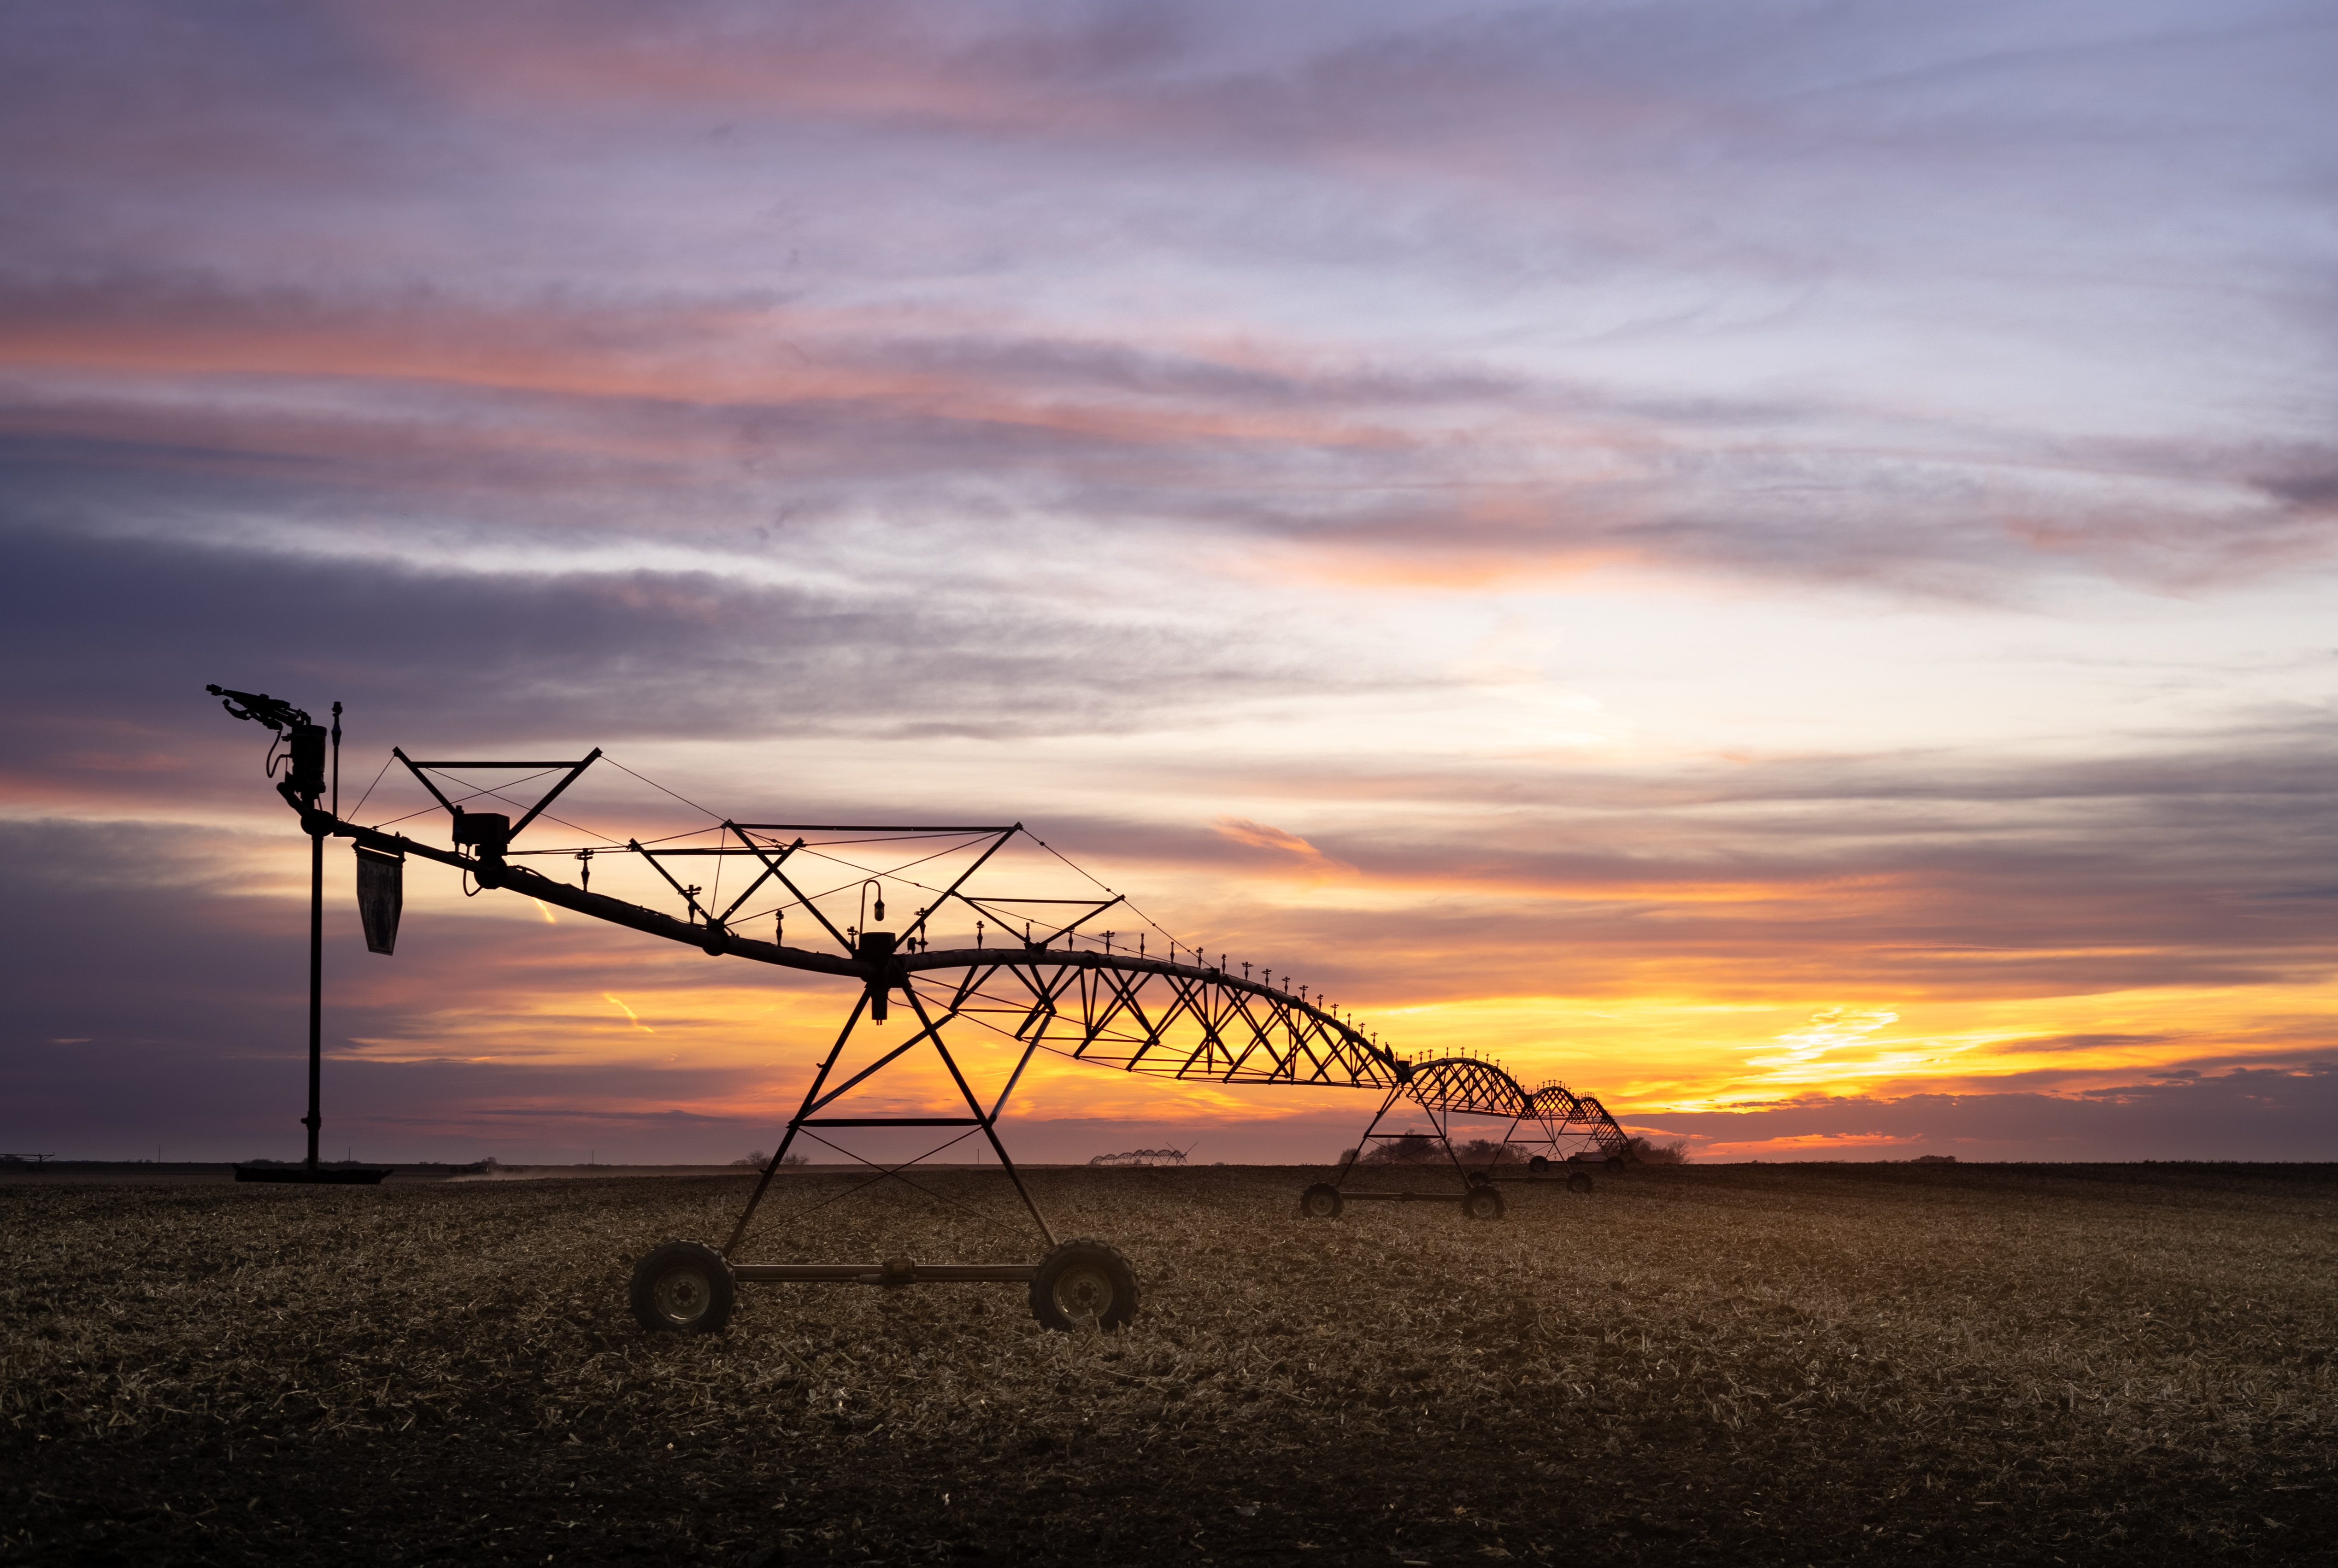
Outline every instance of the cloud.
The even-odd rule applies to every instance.
[[[178,717],[196,710],[202,681],[303,693],[316,706],[324,685],[362,712],[373,736],[429,730],[442,740],[809,734],[850,730],[914,734],[1027,734],[1159,720],[1180,705],[1227,701],[1274,678],[1248,650],[1164,625],[1105,624],[1085,606],[922,595],[878,583],[842,589],[752,583],[703,571],[435,572],[390,560],[307,557],[250,548],[19,532],[12,538],[3,641],[21,678],[6,702],[20,722],[51,737],[59,772],[88,769],[95,754],[127,774],[123,759],[182,756],[151,742],[157,733],[194,737]],[[1127,714],[1119,694],[1164,665],[1178,671],[1140,714]],[[149,742],[93,747],[92,722],[127,721]]]
[[[2333,146],[2313,8],[2047,5],[804,5],[183,7],[106,1],[25,20],[0,67],[0,203],[25,216],[0,267],[1,808],[39,864],[79,867],[49,897],[26,1017],[133,1078],[172,1058],[219,1064],[277,1025],[284,975],[242,960],[297,924],[298,840],[269,836],[197,856],[182,840],[273,814],[249,738],[197,699],[205,680],[349,703],[352,743],[605,745],[697,799],[885,814],[941,800],[1037,822],[1180,934],[1389,1008],[1430,1036],[1652,1041],[1595,1072],[1684,1102],[1757,1072],[1880,1072],[1891,1050],[1934,1052],[1908,1076],[2071,1096],[2162,1067],[2216,1076],[2313,1046],[2330,973],[2326,583],[2333,543],[2319,174]],[[599,1077],[526,1041],[647,1040],[595,997],[658,995],[657,1038],[742,1040],[729,989],[566,923],[507,928],[472,905],[476,969],[440,953],[432,1002],[355,998],[347,1049],[466,1108],[527,1106],[527,1073],[580,1073],[545,1104],[753,1093],[753,1078]],[[577,807],[679,830],[686,808],[605,772]],[[86,956],[129,944],[144,989],[121,996]],[[115,898],[153,866],[162,913]]]
[[[771,539],[775,518],[794,548],[881,511],[903,519],[960,518],[938,531],[945,560],[967,556],[1016,513],[1073,537],[1096,514],[1240,549],[1272,548],[1279,569],[1331,582],[1404,576],[1460,586],[1621,563],[1823,583],[1867,582],[1952,598],[2020,596],[2027,579],[2082,573],[2174,586],[2245,578],[2328,556],[2334,535],[2319,508],[2265,487],[2255,446],[2196,444],[2180,465],[2117,446],[1978,430],[1952,446],[1874,409],[1850,426],[1827,405],[1665,407],[1616,388],[1555,382],[1481,360],[1249,341],[1239,351],[1141,337],[1053,338],[842,320],[750,299],[563,307],[435,297],[329,302],[123,278],[0,289],[0,315],[19,365],[44,364],[46,387],[0,405],[0,425],[51,516],[120,511],[137,483],[194,482],[167,514],[216,531],[231,500],[241,529],[301,534],[328,506],[394,549],[417,513],[429,534],[485,525],[520,543],[548,520],[626,538]]]
[[[1240,818],[1225,817],[1215,823],[1215,832],[1225,840],[1297,864],[1317,880],[1329,877],[1353,877],[1355,868],[1329,857],[1307,839],[1282,829]]]
[[[2338,1066],[2324,1060],[2276,1068],[2240,1069],[2170,1083],[2121,1085],[2076,1096],[2010,1093],[1923,1094],[1888,1099],[1828,1098],[1744,1111],[1665,1113],[1643,1120],[1665,1135],[1689,1137],[1701,1156],[1723,1158],[1906,1158],[1912,1153],[1949,1153],[1961,1159],[2089,1161],[2197,1160],[2328,1161],[2338,1140]]]
[[[1994,1048],[1999,1052],[2015,1054],[2095,1052],[2108,1049],[2157,1045],[2168,1042],[2173,1036],[2155,1034],[2076,1034],[1999,1043]]]
[[[2261,818],[2250,826],[2282,851],[2242,861],[2196,824],[2182,853],[2137,860],[2119,848],[2137,829],[2105,813],[2097,854],[1979,856],[1968,842],[1942,877],[1930,849],[1862,833],[1866,875],[1792,865],[1793,836],[1778,836],[1764,867],[1734,851],[1654,871],[1646,857],[1526,856],[1518,865],[1482,852],[1443,866],[1346,835],[1357,872],[1292,900],[1281,866],[1325,858],[1315,839],[1241,819],[1185,829],[1072,818],[1040,829],[1188,941],[1268,965],[1351,1004],[1403,1050],[1500,1034],[1501,1054],[1527,1072],[1555,1044],[1571,1052],[1562,1075],[1615,1101],[1620,1079],[1649,1077],[1630,1041],[1672,1049],[1633,1017],[1650,1000],[1756,1009],[1704,1047],[1737,1055],[1691,1066],[1688,1083],[1623,1096],[1642,1104],[1793,1082],[1774,1062],[1782,1041],[1796,1073],[1960,1081],[1960,1093],[1877,1097],[1899,1119],[1841,1121],[1837,1100],[1793,1103],[1780,1137],[1931,1137],[1908,1107],[1982,1101],[2032,1128],[2048,1111],[2094,1128],[2093,1103],[2146,1103],[2135,1074],[2154,1070],[2259,1083],[2266,1063],[2327,1051],[2327,943],[2313,899],[2264,898],[2264,913],[2234,920],[2235,894],[2297,875],[2296,842]],[[192,824],[47,821],[1,827],[19,1041],[86,1040],[65,1054],[15,1051],[9,1099],[32,1126],[89,1126],[109,1103],[103,1082],[259,1081],[297,1057],[303,849],[290,830],[244,836]],[[364,956],[342,901],[345,868],[334,857],[334,1057],[423,1070],[452,1126],[473,1128],[480,1095],[591,1112],[634,1093],[693,1110],[769,1099],[771,1071],[732,1059],[766,1032],[721,990],[791,985],[582,921],[546,927],[518,900],[439,911],[412,905],[395,964]],[[1739,1149],[1772,1136],[1765,1122],[1679,1121],[1685,1111],[1657,1120]],[[1763,1014],[1812,995],[1893,999],[1823,1006],[1809,1028]],[[2021,1029],[2024,1018],[2150,1018],[2159,1028]],[[809,991],[787,1034],[807,1051],[833,1022]],[[1472,1026],[1466,1010],[1519,996],[1518,1017]],[[643,1018],[673,1063],[634,1060]],[[624,799],[580,799],[574,808],[596,821]],[[223,1102],[210,1113],[229,1128],[250,1121]],[[2010,780],[1979,792],[2009,804]],[[2246,1119],[2198,1123],[2237,1134]],[[426,872],[408,899],[434,896]],[[1957,1039],[1929,1040],[1952,1018]]]
[[[182,538],[192,528],[487,533],[515,543],[592,527],[623,538],[862,527],[872,510],[957,521],[935,535],[948,562],[978,561],[993,535],[1149,529],[1204,580],[1233,553],[1322,582],[1489,583],[1621,563],[1744,579],[2018,602],[2075,575],[2182,589],[2257,578],[2331,556],[2314,367],[2294,358],[2315,308],[2284,292],[2297,179],[2236,150],[2327,135],[2291,67],[2307,14],[2274,5],[2220,23],[2070,6],[1970,9],[1916,24],[1882,5],[1813,16],[1794,7],[1350,8],[1281,19],[1191,6],[706,6],[639,19],[621,8],[216,14],[107,5],[26,31],[0,173],[44,220],[0,277],[0,361],[15,371],[0,430],[87,459],[56,508],[116,516],[140,495],[117,471],[230,480],[237,505],[163,507]],[[2134,229],[2176,209],[2196,215],[2123,290],[2094,287]]]

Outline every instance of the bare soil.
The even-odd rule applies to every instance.
[[[1059,1232],[1114,1241],[1145,1279],[1142,1315],[1120,1335],[1043,1333],[1016,1286],[747,1287],[729,1332],[698,1338],[643,1335],[624,1306],[631,1260],[668,1236],[723,1240],[745,1177],[388,1184],[374,1190],[10,1181],[0,1201],[0,1563],[2295,1563],[2329,1560],[2337,1534],[2338,1174],[2330,1168],[1822,1166],[1646,1169],[1585,1196],[1512,1186],[1507,1220],[1471,1224],[1450,1205],[1361,1206],[1330,1222],[1297,1218],[1296,1194],[1321,1171],[1252,1169],[1042,1171],[1032,1177]],[[892,1188],[828,1204],[847,1178],[790,1172],[750,1259],[1029,1260],[1038,1250],[991,1171],[927,1178],[946,1202]]]

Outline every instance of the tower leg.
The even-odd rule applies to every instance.
[[[722,1251],[726,1257],[737,1252],[752,1218],[801,1129],[813,1124],[815,1115],[922,1042],[931,1043],[970,1113],[966,1121],[938,1122],[928,1118],[852,1118],[841,1124],[860,1126],[969,1125],[980,1130],[1044,1239],[1052,1248],[1057,1240],[996,1131],[1005,1104],[1036,1051],[1036,1041],[1028,1043],[996,1102],[987,1109],[979,1102],[940,1034],[941,1023],[957,1014],[955,1007],[936,1020],[912,986],[902,986],[921,1026],[915,1034],[832,1089],[828,1088],[842,1054],[864,1013],[873,1017],[872,990],[863,994],[826,1055]],[[898,1171],[872,1166],[879,1171],[879,1181]]]
[[[1440,1121],[1436,1112],[1422,1102],[1422,1108],[1444,1148],[1449,1161],[1461,1180],[1465,1191],[1469,1187],[1469,1171],[1463,1164],[1450,1137],[1450,1129],[1454,1113],[1449,1110]]]
[[[722,1250],[726,1256],[735,1252],[774,1175],[789,1152],[800,1124],[811,1113],[819,1100],[820,1094],[869,1002],[864,991],[820,1065],[796,1116],[791,1118]]]
[[[1036,1040],[1027,1043],[1017,1068],[989,1112],[986,1113],[945,1044],[937,1025],[912,987],[904,988],[927,1034],[1000,1162],[1050,1248],[1056,1246],[1057,1239],[1024,1183],[996,1130],[997,1116],[1036,1048]]]
[[[1372,1119],[1360,1137],[1356,1151],[1356,1158],[1341,1169],[1334,1183],[1335,1187],[1342,1187],[1351,1173],[1363,1162],[1366,1149],[1376,1129],[1405,1091],[1405,1086],[1400,1083],[1392,1087]]]

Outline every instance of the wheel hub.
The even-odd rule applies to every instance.
[[[1088,1265],[1077,1265],[1065,1270],[1056,1282],[1053,1293],[1056,1304],[1066,1315],[1075,1318],[1098,1318],[1112,1305],[1115,1292],[1112,1279],[1101,1269]]]
[[[675,1323],[688,1323],[703,1312],[711,1294],[706,1279],[695,1271],[677,1270],[661,1277],[655,1285],[653,1294],[659,1310]]]

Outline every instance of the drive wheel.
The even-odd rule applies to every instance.
[[[1342,1212],[1344,1206],[1343,1199],[1338,1188],[1329,1183],[1318,1183],[1307,1189],[1301,1198],[1301,1212],[1305,1217],[1312,1219],[1335,1219]]]
[[[730,1267],[721,1252],[699,1241],[668,1240],[647,1254],[634,1269],[630,1286],[630,1305],[641,1327],[653,1332],[717,1333],[727,1325],[735,1305],[735,1280]]]
[[[1567,1187],[1571,1192],[1589,1194],[1594,1189],[1593,1179],[1586,1173],[1579,1171],[1570,1174],[1567,1180]]]
[[[1506,1206],[1501,1194],[1498,1189],[1488,1185],[1470,1188],[1462,1200],[1462,1210],[1466,1218],[1474,1220],[1497,1220],[1502,1218]]]
[[[1095,1240],[1075,1240],[1057,1246],[1042,1259],[1029,1287],[1033,1316],[1045,1328],[1067,1332],[1091,1324],[1105,1331],[1118,1328],[1133,1319],[1137,1307],[1138,1283],[1133,1266],[1116,1249]]]
[[[1534,1174],[1538,1176],[1547,1173],[1550,1168],[1550,1161],[1545,1156],[1537,1154],[1532,1157],[1528,1162],[1528,1169]]]

